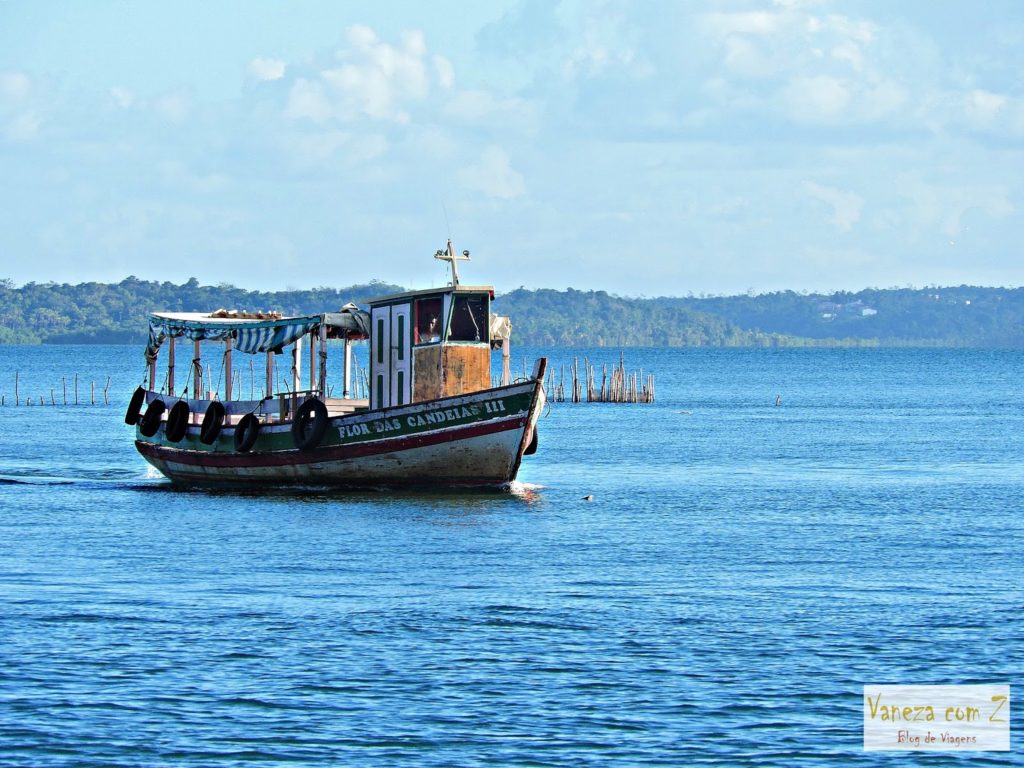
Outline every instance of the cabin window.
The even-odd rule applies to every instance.
[[[404,374],[403,370],[397,373],[397,402],[396,404],[400,406],[404,404],[404,387],[405,389]]]
[[[479,342],[489,342],[488,306],[488,295],[460,295],[456,294],[453,298],[453,306],[448,339],[452,341]]]
[[[384,377],[380,374],[377,378],[377,389],[376,408],[384,407]]]
[[[435,343],[441,341],[442,311],[442,297],[429,298],[419,299],[415,302],[415,334],[414,343],[419,344]]]
[[[377,339],[377,361],[380,365],[384,363],[384,322],[383,318],[378,319],[376,339]]]
[[[404,360],[404,349],[405,343],[404,339],[405,333],[405,315],[398,315],[397,320],[397,356],[398,360]]]

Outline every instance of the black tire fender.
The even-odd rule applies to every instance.
[[[235,449],[239,452],[249,452],[256,442],[260,429],[260,423],[258,418],[252,413],[244,415],[235,427],[234,440]]]
[[[190,409],[187,403],[183,400],[178,400],[169,411],[165,427],[165,435],[168,440],[174,443],[180,442],[187,432]]]
[[[206,445],[211,445],[218,437],[222,429],[225,420],[226,410],[223,404],[219,401],[212,401],[206,411],[202,423],[200,433],[200,441]]]
[[[294,445],[300,450],[309,450],[319,445],[325,434],[328,421],[328,412],[325,404],[319,398],[310,398],[301,405],[296,412],[291,429]]]
[[[161,418],[166,408],[165,403],[160,399],[156,399],[150,403],[142,419],[140,430],[141,434],[146,437],[151,437],[155,435],[159,429],[161,422]]]
[[[145,400],[146,390],[140,386],[133,393],[124,418],[125,424],[133,426],[137,424],[140,416],[141,408]]]

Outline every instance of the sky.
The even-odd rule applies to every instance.
[[[71,283],[139,278],[181,283],[190,278],[263,290],[350,285],[376,279],[416,288],[444,284],[447,268],[432,256],[449,239],[473,258],[459,268],[463,282],[498,287],[599,289],[625,297],[945,285],[1024,286],[1019,237],[1024,228],[1024,4],[1018,0],[664,0],[353,2],[342,0],[150,2],[0,0],[0,280]]]

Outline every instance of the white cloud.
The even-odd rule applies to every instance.
[[[705,80],[705,84],[715,82],[715,93],[729,95],[719,101],[722,106],[744,111],[772,109],[794,122],[825,125],[847,120],[862,123],[887,119],[908,103],[908,89],[899,81],[899,69],[893,70],[893,50],[890,43],[879,45],[879,27],[868,19],[813,13],[811,3],[783,0],[767,10],[707,13],[699,18],[699,26],[718,56],[718,75]],[[743,81],[757,80],[756,84]]]
[[[535,107],[532,103],[517,97],[497,98],[491,91],[477,90],[464,90],[453,93],[444,108],[444,114],[448,117],[466,124],[485,124],[500,125],[502,129],[511,129],[520,133],[530,135],[538,130],[540,118]]]
[[[455,79],[454,68],[451,62],[443,56],[435,55],[433,61],[439,84],[445,90],[451,89],[454,85]]]
[[[179,123],[186,121],[191,114],[193,106],[191,97],[183,91],[177,91],[162,95],[155,101],[154,106],[158,113],[172,122]]]
[[[43,121],[41,114],[46,112],[45,107],[38,103],[39,99],[33,92],[33,80],[23,72],[0,72],[0,136],[11,142],[25,142],[35,138]]]
[[[230,180],[226,175],[218,173],[202,174],[194,172],[182,163],[177,161],[164,161],[159,164],[158,169],[161,177],[165,184],[176,187],[183,187],[194,193],[206,194],[221,191],[230,184]]]
[[[511,167],[509,156],[499,147],[489,147],[483,153],[479,162],[461,169],[458,175],[461,183],[470,189],[480,191],[491,198],[512,199],[522,196],[525,192],[525,185],[523,177]]]
[[[716,12],[703,15],[700,20],[700,25],[704,31],[717,37],[724,38],[734,34],[767,36],[776,34],[782,27],[785,18],[784,14],[767,11],[744,11],[742,12]]]
[[[330,130],[315,133],[295,134],[288,138],[286,144],[294,160],[300,165],[312,167],[319,167],[336,157],[342,157],[347,165],[353,165],[373,160],[382,156],[388,149],[387,140],[382,136],[374,134],[366,135],[359,135],[339,130]]]
[[[956,184],[935,183],[912,177],[900,177],[896,182],[898,192],[911,202],[912,216],[923,233],[934,233],[951,238],[960,236],[963,230],[963,217],[971,211],[979,211],[992,218],[1002,218],[1014,214],[1017,210],[1012,201],[1008,186],[973,183]]]
[[[832,221],[838,230],[848,233],[860,219],[862,207],[864,202],[863,198],[855,193],[818,184],[811,181],[805,181],[802,186],[804,193],[811,198],[829,205],[832,209]]]
[[[135,103],[135,96],[130,90],[116,85],[109,90],[109,94],[115,103],[119,108],[126,109],[132,107]]]
[[[291,87],[285,109],[285,116],[290,119],[307,119],[317,122],[322,122],[330,118],[332,114],[332,108],[327,99],[321,84],[300,78]]]
[[[975,89],[966,95],[966,110],[969,118],[982,123],[991,123],[1004,108],[1008,101],[1006,96],[979,89]]]
[[[283,60],[261,57],[257,57],[250,62],[248,69],[251,76],[258,80],[263,82],[280,80],[284,77],[286,70],[286,64]]]
[[[859,96],[859,118],[870,120],[880,119],[895,112],[905,105],[908,101],[907,91],[900,85],[892,81],[881,81],[868,86]]]
[[[860,45],[850,40],[845,40],[833,48],[831,52],[832,59],[848,63],[852,69],[858,72],[862,70],[864,66],[864,56]]]
[[[20,72],[0,72],[0,97],[11,100],[18,100],[23,99],[29,95],[32,87],[31,79],[25,74]]]
[[[759,78],[766,78],[776,75],[776,63],[772,56],[767,55],[752,41],[748,37],[730,36],[724,42],[724,62],[727,68],[734,73],[744,77]]]
[[[570,81],[578,77],[593,78],[610,75],[615,76],[624,75],[634,79],[652,74],[653,68],[647,59],[643,56],[639,42],[644,33],[636,23],[637,19],[619,10],[611,3],[585,3],[577,9],[579,15],[571,24],[576,33],[566,40],[566,50],[560,53],[562,76]]]
[[[851,94],[845,83],[837,78],[826,75],[796,77],[785,90],[784,98],[788,113],[794,119],[800,122],[832,122],[841,117],[851,102]]]
[[[838,15],[830,15],[823,20],[823,27],[837,34],[841,37],[864,45],[869,44],[875,39],[877,28],[872,22],[860,20],[853,20],[847,17]]]
[[[409,115],[405,108],[407,103],[421,101],[429,94],[430,78],[425,60],[426,45],[423,33],[416,31],[403,32],[401,46],[393,46],[379,40],[373,30],[364,26],[354,26],[347,31],[347,39],[352,48],[338,53],[345,62],[340,67],[320,72],[322,80],[338,100],[335,106],[336,115],[342,119],[351,119],[360,114],[379,120],[388,120],[404,123],[409,122]]]
[[[963,91],[935,91],[923,98],[915,115],[933,132],[937,134],[967,130],[984,134],[1017,140],[1024,138],[1024,101],[1011,95],[977,88]]]
[[[804,8],[811,8],[819,6],[823,4],[824,0],[773,0],[773,5],[792,11]]]
[[[350,123],[364,119],[410,125],[414,108],[428,99],[434,86],[446,91],[453,90],[455,82],[455,71],[451,61],[440,55],[429,56],[424,33],[415,30],[402,33],[399,44],[391,44],[380,39],[374,30],[364,25],[355,25],[346,30],[345,47],[335,52],[336,65],[318,71],[314,76],[299,77],[291,87],[284,113],[288,119],[304,119],[316,122],[334,121]]]
[[[39,116],[32,112],[24,112],[15,116],[8,122],[4,128],[4,133],[7,138],[12,141],[27,141],[32,139],[37,135],[41,120]]]

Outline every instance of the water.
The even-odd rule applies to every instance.
[[[866,683],[1017,683],[1024,663],[1024,386],[1024,353],[1017,351],[851,350],[627,350],[627,367],[656,372],[659,398],[655,405],[554,405],[540,424],[540,452],[524,461],[519,486],[510,494],[248,494],[172,491],[136,454],[120,415],[142,372],[139,350],[119,347],[2,348],[0,356],[0,523],[0,764],[7,766],[488,765],[906,765],[920,757],[862,752],[862,686]],[[34,400],[77,370],[86,382],[112,375],[111,406],[12,408],[14,369]],[[1021,721],[1014,714],[1012,752],[929,757],[929,764],[1019,764]],[[546,351],[558,366],[572,351],[515,349],[516,361]],[[591,360],[614,362],[618,353],[590,349]]]

